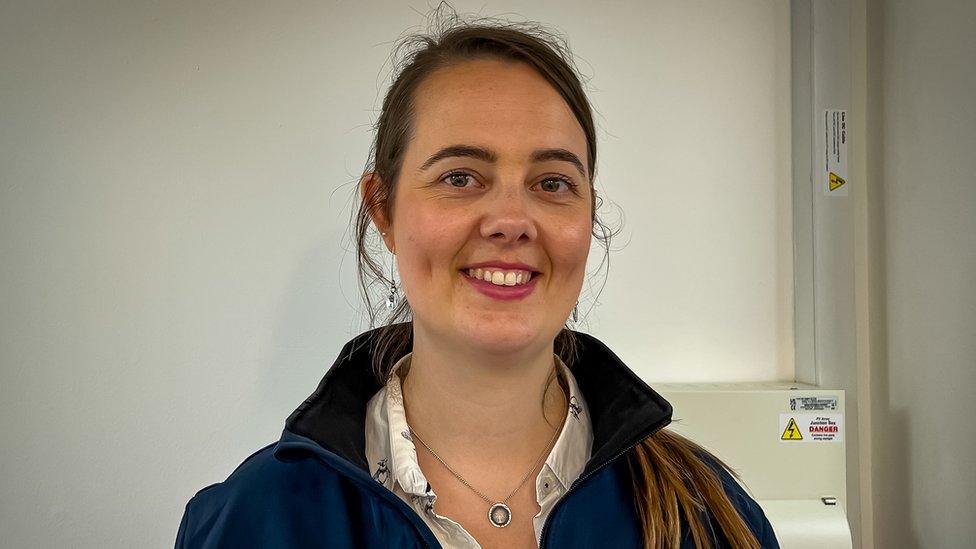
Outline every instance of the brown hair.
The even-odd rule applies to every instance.
[[[596,160],[596,134],[590,105],[583,89],[580,77],[564,40],[534,23],[515,23],[486,18],[464,21],[443,1],[431,14],[431,33],[406,36],[394,49],[393,57],[404,60],[384,98],[364,176],[376,175],[377,186],[360,200],[354,213],[359,285],[372,329],[376,326],[377,311],[369,293],[376,284],[385,290],[393,281],[373,253],[385,251],[382,241],[370,243],[371,213],[379,209],[387,219],[392,219],[396,187],[405,148],[411,135],[414,91],[435,70],[477,58],[490,58],[525,62],[534,68],[561,94],[582,127],[588,144],[587,154],[592,205],[593,236],[602,243],[606,251],[603,263],[609,268],[610,241],[615,234],[595,215],[600,203],[593,188]],[[642,521],[645,548],[679,547],[684,519],[697,547],[712,547],[702,516],[710,510],[729,543],[736,548],[760,547],[758,542],[732,504],[714,470],[702,460],[706,450],[672,432],[663,429],[639,443],[627,455],[635,496],[635,505]],[[407,353],[412,334],[411,309],[403,298],[379,331],[372,353],[374,374],[384,383],[396,361]],[[554,339],[554,351],[571,369],[577,357],[577,340],[567,324]],[[729,470],[725,464],[716,460],[717,465]]]

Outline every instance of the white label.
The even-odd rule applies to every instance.
[[[837,410],[838,406],[838,399],[834,396],[798,396],[789,398],[789,409],[792,411],[814,411]]]
[[[825,153],[822,178],[825,194],[835,196],[847,196],[849,184],[848,179],[848,119],[846,110],[826,109],[823,114],[822,124]]]
[[[806,413],[802,414],[779,414],[779,440],[785,443],[822,442],[838,442],[843,441],[843,414],[835,413]]]

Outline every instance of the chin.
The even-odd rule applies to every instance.
[[[488,326],[478,323],[466,323],[466,325],[457,325],[458,336],[471,342],[472,346],[499,354],[517,352],[538,343],[543,331],[536,325],[514,324]]]

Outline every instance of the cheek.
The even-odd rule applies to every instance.
[[[398,264],[405,276],[404,283],[416,282],[423,287],[423,281],[406,280],[406,277],[429,278],[433,276],[447,276],[456,262],[456,255],[463,245],[468,235],[468,230],[462,215],[445,215],[445,211],[432,208],[425,208],[419,204],[410,210],[410,214],[396,220],[398,237],[397,244]]]
[[[584,223],[567,224],[561,227],[559,232],[555,234],[550,247],[550,252],[552,259],[556,266],[568,274],[572,272],[572,276],[580,276],[584,273],[592,239],[592,228],[588,220]]]

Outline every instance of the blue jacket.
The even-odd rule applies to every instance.
[[[255,547],[268,548],[440,548],[440,544],[424,521],[403,500],[372,478],[365,457],[366,402],[382,387],[371,371],[370,345],[379,330],[371,330],[348,342],[313,394],[287,418],[281,439],[253,453],[223,482],[203,488],[188,502],[177,533],[176,548],[198,549]],[[671,422],[672,407],[629,369],[611,350],[593,336],[577,332],[581,347],[573,372],[588,404],[594,433],[592,454],[583,471],[549,514],[542,532],[541,548],[640,548],[642,529],[637,515],[625,453],[640,441]],[[764,547],[778,548],[774,533],[762,510],[728,473],[713,463],[730,499]],[[727,546],[716,523],[708,513],[717,548]],[[693,547],[687,531],[682,547]]]

